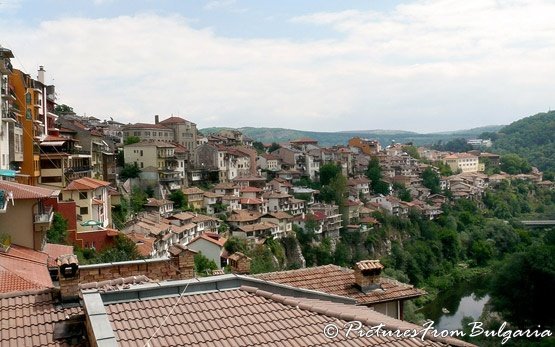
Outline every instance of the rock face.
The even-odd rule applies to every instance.
[[[306,261],[304,257],[299,243],[296,237],[288,237],[283,239],[282,238],[282,242],[284,247],[286,259],[284,266],[284,268],[288,268],[294,265],[300,268],[306,268]]]

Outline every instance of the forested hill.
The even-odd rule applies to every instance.
[[[526,158],[532,165],[537,167],[543,171],[555,171],[555,111],[551,111],[546,113],[540,113],[533,116],[527,117],[514,122],[498,131],[498,137],[494,143],[494,151],[502,153],[515,153],[522,157]]]
[[[503,127],[498,125],[457,131],[425,134],[407,131],[397,130],[369,130],[326,132],[303,131],[299,130],[280,128],[265,128],[245,127],[237,129],[247,136],[257,141],[265,143],[279,142],[284,142],[300,138],[307,137],[317,140],[321,146],[346,145],[349,139],[356,136],[366,138],[379,140],[383,144],[388,144],[394,141],[402,143],[412,142],[416,145],[422,145],[431,144],[441,141],[445,142],[457,138],[474,138],[484,132],[494,132]],[[202,134],[210,134],[226,128],[216,128],[201,129]]]

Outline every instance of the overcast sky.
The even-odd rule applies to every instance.
[[[377,129],[395,129],[425,132],[462,129],[493,124],[502,124],[555,107],[555,2],[546,0],[427,0],[423,1],[285,0],[274,1],[252,0],[175,1],[153,0],[99,0],[93,1],[57,0],[26,1],[0,0],[0,45],[11,49],[15,56],[14,65],[35,77],[39,65],[45,65],[48,83],[55,84],[59,102],[72,106],[78,114],[93,115],[102,119],[112,117],[123,122],[152,122],[154,113],[162,117],[178,115],[197,123],[199,127],[220,126],[261,126],[323,131]]]

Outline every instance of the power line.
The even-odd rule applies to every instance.
[[[174,304],[171,309],[168,313],[164,318],[161,324],[159,324],[157,328],[153,334],[147,341],[143,346],[144,347],[151,347],[150,342],[157,334],[163,325],[164,326],[165,326],[168,319],[173,313],[177,305],[180,303],[181,299],[186,291],[190,282],[187,282],[186,286],[185,287]]]

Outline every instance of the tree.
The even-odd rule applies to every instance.
[[[277,150],[282,147],[277,143],[273,142],[269,148],[268,152],[271,153]]]
[[[501,170],[507,172],[505,173],[512,174],[529,173],[532,169],[529,163],[518,155],[513,153],[510,153],[505,155],[501,156],[500,161],[500,166]]]
[[[132,163],[134,164],[125,164],[121,171],[119,176],[120,180],[124,181],[130,178],[137,178],[141,172],[136,163]]]
[[[139,143],[141,141],[139,137],[137,136],[128,136],[124,142],[124,145],[131,145],[129,144]]]
[[[269,272],[275,271],[276,267],[274,263],[274,256],[271,251],[269,247],[265,247],[264,245],[256,245],[252,251],[251,256],[251,273],[253,274]]]
[[[247,251],[247,247],[246,240],[233,236],[232,236],[225,242],[224,247],[230,255],[231,254],[238,252],[244,253]]]
[[[137,213],[142,211],[144,210],[144,206],[143,206],[147,201],[147,195],[143,190],[138,187],[134,187],[130,195],[130,208],[133,213]]]
[[[47,232],[47,240],[49,243],[62,244],[66,244],[67,240],[66,241],[67,235],[67,225],[68,223],[66,219],[64,219],[62,215],[56,212],[55,211],[53,218],[51,228]]]
[[[462,138],[456,138],[444,144],[439,143],[432,145],[433,149],[444,151],[455,152],[466,152],[472,150],[472,146],[467,143],[466,139]]]
[[[114,245],[111,247],[105,249],[96,256],[94,262],[98,263],[115,262],[127,261],[140,259],[142,258],[139,253],[136,245],[133,241],[123,234],[118,234],[114,240]]]
[[[420,154],[419,156],[418,150],[415,146],[411,145],[405,145],[404,147],[403,145],[403,150],[410,156],[413,158],[418,159],[420,159]]]
[[[64,104],[60,104],[62,105],[56,105],[54,109],[54,113],[57,115],[74,115],[75,113],[72,107],[69,106]]]
[[[405,185],[398,183],[394,183],[393,186],[393,188],[397,193],[398,198],[402,200],[403,201],[409,202],[412,201],[412,197],[409,190],[405,187]]]
[[[423,171],[422,176],[422,180],[423,180],[422,184],[431,191],[432,194],[438,194],[441,192],[440,179],[439,175],[431,168],[429,167]]]
[[[320,175],[320,183],[323,185],[329,185],[332,180],[332,179],[341,174],[342,171],[340,166],[332,163],[328,163],[321,166],[319,171]]]
[[[179,209],[187,208],[188,203],[187,202],[187,198],[183,192],[184,191],[182,191],[178,189],[171,192],[168,197],[169,199],[170,200],[174,202],[174,208]]]
[[[254,141],[252,145],[256,150],[258,154],[266,153],[265,152],[265,148],[263,143],[258,141]]]
[[[377,158],[372,158],[369,163],[366,173],[367,177],[371,180],[371,187],[374,192],[378,194],[387,195],[389,194],[389,186],[386,182],[382,181],[381,167]]]
[[[534,245],[525,251],[511,255],[494,273],[491,289],[491,301],[495,310],[499,312],[512,323],[523,329],[540,325],[544,327],[554,327],[555,319],[553,315],[553,300],[552,296],[555,288],[555,245]]]
[[[218,269],[218,265],[213,261],[215,260],[209,259],[200,252],[194,256],[195,272],[200,275],[203,276],[209,275],[214,270]]]
[[[345,201],[345,196],[347,189],[347,178],[340,173],[334,177],[329,183],[329,187],[333,193],[333,199],[338,206],[343,206]]]
[[[114,207],[112,213],[112,220],[115,226],[118,230],[120,230],[124,228],[127,221],[127,219],[129,211],[129,202],[124,196],[120,196],[120,204],[115,206]]]

